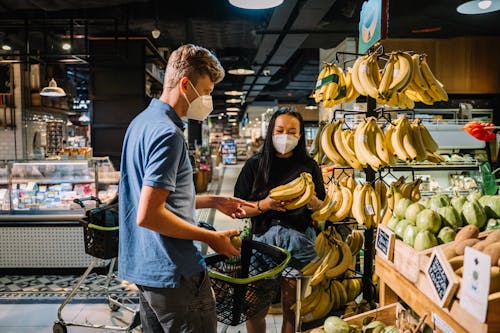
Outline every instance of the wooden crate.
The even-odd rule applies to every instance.
[[[395,303],[388,305],[383,306],[376,309],[343,319],[346,322],[350,325],[354,325],[360,328],[363,326],[363,319],[366,317],[373,317],[383,322],[387,325],[395,325],[398,312],[405,309],[400,303],[396,302]],[[309,332],[308,330],[304,333]]]
[[[456,332],[472,332],[477,333],[500,332],[500,300],[490,301],[488,308],[486,323],[482,323],[461,307],[457,296],[452,300],[449,308],[443,308],[438,305],[438,300],[431,291],[431,284],[423,271],[419,271],[416,284],[409,280],[402,275],[396,265],[379,257],[375,257],[375,273],[380,277],[380,305],[390,304],[400,299],[416,312],[420,316],[428,314],[426,322],[431,328],[436,328],[438,332],[443,332],[435,322],[441,320],[452,329]]]

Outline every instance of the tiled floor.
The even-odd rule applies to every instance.
[[[60,304],[56,303],[40,303],[38,299],[31,302],[25,302],[21,304],[14,303],[0,302],[0,333],[52,333],[53,322],[57,319],[57,310]],[[95,303],[88,303],[80,301],[76,303],[69,303],[62,312],[62,317],[66,322],[87,323],[102,325],[115,325],[125,327],[132,321],[132,313],[122,310],[111,312],[107,304]],[[235,182],[242,165],[219,167],[214,174],[220,178],[214,180],[213,186],[217,185],[220,189],[220,195],[232,195]],[[218,230],[224,230],[233,228],[242,229],[244,225],[244,220],[234,220],[216,211],[214,216],[212,210],[200,210],[197,215],[203,220],[208,220],[213,216],[214,227]],[[282,315],[269,315],[266,319],[267,327],[267,333],[274,333],[281,332]],[[73,333],[114,332],[118,330],[88,328],[68,326],[68,332]],[[242,333],[246,332],[245,324],[234,327],[225,327],[219,324],[219,332]],[[139,328],[133,332],[142,332]]]

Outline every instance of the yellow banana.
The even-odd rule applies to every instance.
[[[285,205],[284,208],[288,210],[292,210],[297,209],[309,203],[314,195],[315,191],[315,188],[314,183],[312,180],[312,176],[308,173],[303,173],[304,180],[306,184],[305,190],[303,194],[299,197],[297,199],[293,200]]]
[[[431,89],[430,88],[422,74],[420,66],[421,57],[419,54],[415,54],[412,56],[413,68],[414,73],[412,82],[414,85],[414,89],[412,90],[419,91],[425,91],[429,89]]]
[[[330,70],[329,65],[330,64],[324,64],[324,65],[318,76],[317,80],[316,87],[314,94],[315,101],[316,103],[320,103],[323,99],[323,95],[326,89],[326,85],[322,85],[322,81],[328,74]]]
[[[382,166],[382,163],[377,156],[375,145],[375,139],[374,132],[372,126],[376,120],[375,118],[372,118],[365,120],[366,124],[359,129],[359,132],[357,127],[355,134],[355,147],[356,155],[360,161],[363,160],[369,165],[376,171]]]
[[[393,53],[392,54],[391,52],[390,57],[385,66],[383,72],[380,84],[378,89],[379,95],[383,98],[389,100],[392,95],[392,91],[388,89],[392,81],[394,69],[394,63],[397,59]]]
[[[395,130],[392,134],[391,139],[391,143],[395,153],[400,160],[405,161],[409,161],[412,159],[406,151],[405,148],[403,141],[403,137],[404,137],[406,131],[408,131],[407,127],[404,125],[404,121],[403,120],[407,118],[403,115],[402,117],[401,115],[401,120],[396,126]]]
[[[373,73],[373,68],[372,64],[375,58],[376,60],[376,54],[372,54],[363,60],[359,66],[358,71],[358,77],[362,86],[369,96],[373,98],[378,98],[378,85],[374,81],[374,77],[377,77]]]
[[[412,134],[416,150],[417,150],[417,156],[416,160],[421,161],[425,160],[426,154],[426,150],[420,131],[419,122],[420,124],[420,119],[417,118],[412,122],[411,127]]]
[[[366,56],[359,56],[354,63],[352,70],[352,82],[356,91],[361,95],[366,96],[367,96],[367,93],[362,84],[360,80],[359,73],[359,69],[360,71],[361,63],[368,57]]]
[[[409,83],[411,78],[412,72],[412,68],[413,64],[410,56],[403,52],[396,52],[395,55],[397,59],[397,65],[394,67],[397,68],[397,72],[395,69],[395,74],[391,83],[388,89],[395,92],[401,92]]]
[[[352,68],[349,67],[345,76],[346,86],[346,96],[344,102],[345,103],[347,103],[355,99],[359,96],[359,92],[356,89],[352,81]]]
[[[312,287],[319,284],[323,281],[325,277],[325,273],[332,268],[336,267],[339,261],[341,255],[338,243],[343,243],[341,242],[337,242],[332,244],[330,250],[323,260],[321,265],[317,269],[309,282]]]
[[[350,249],[348,245],[344,242],[339,242],[339,249],[342,257],[340,261],[335,265],[326,270],[324,274],[326,278],[333,278],[337,277],[346,272],[350,265],[352,261],[352,254]]]
[[[353,196],[353,202],[351,212],[353,218],[355,218],[358,223],[363,226],[367,224],[367,219],[365,211],[365,193],[367,189],[365,185],[358,184],[354,191]]]
[[[390,165],[393,161],[389,152],[385,144],[385,137],[383,132],[381,128],[375,123],[375,124],[371,126],[374,132],[375,142],[375,148],[377,155],[380,160],[385,165]]]
[[[345,288],[341,282],[337,280],[332,280],[332,282],[335,287],[338,291],[339,295],[339,305],[340,303],[342,307],[343,306],[348,303],[348,297],[347,292]]]
[[[448,96],[441,83],[436,79],[434,75],[430,69],[426,59],[426,57],[422,57],[420,64],[423,77],[428,84],[430,88],[429,90],[433,92],[437,97],[439,101],[448,101]]]
[[[321,290],[319,296],[320,300],[319,301],[314,308],[312,308],[310,312],[306,313],[302,316],[302,321],[306,323],[323,318],[325,316],[330,312],[332,307],[330,295],[330,292],[326,290],[324,286],[320,286]]]
[[[330,215],[328,219],[330,221],[335,222],[339,222],[345,219],[349,213],[351,209],[352,203],[352,194],[350,190],[346,187],[340,187],[340,188],[342,196],[342,204],[339,209],[334,211]]]
[[[363,166],[360,163],[356,157],[356,155],[351,152],[350,149],[345,140],[343,140],[342,128],[344,123],[344,119],[340,119],[336,121],[339,122],[334,133],[333,134],[335,147],[339,153],[349,165],[353,168],[357,170],[362,170]]]
[[[348,163],[344,159],[339,153],[334,145],[333,138],[333,134],[335,130],[339,123],[332,123],[327,125],[326,125],[322,133],[321,138],[321,145],[327,157],[333,162],[340,165],[345,165]]]
[[[435,141],[432,136],[424,125],[420,123],[419,126],[421,136],[426,150],[432,153],[436,152],[439,148],[438,144]]]
[[[300,196],[303,194],[306,188],[306,185],[304,177],[300,176],[288,183],[283,185],[278,186],[272,189],[269,194],[272,199],[276,200],[280,200],[284,201],[291,200]]]

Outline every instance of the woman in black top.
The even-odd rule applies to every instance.
[[[256,203],[256,208],[245,209],[252,222],[252,230],[255,240],[270,244],[283,248],[291,253],[293,262],[291,269],[286,269],[282,281],[281,294],[283,314],[283,321],[282,332],[295,332],[295,314],[290,308],[296,301],[295,293],[296,279],[292,277],[297,274],[299,269],[316,257],[314,246],[316,234],[312,224],[311,213],[320,207],[325,196],[325,190],[321,170],[315,161],[307,155],[304,134],[304,123],[300,114],[288,108],[280,108],[270,119],[266,137],[260,153],[247,160],[235,184],[234,196]],[[269,197],[269,191],[276,186],[282,185],[298,177],[301,172],[307,172],[311,174],[315,185],[315,194],[307,205],[297,209],[288,211],[283,208],[286,202],[274,200]],[[247,322],[247,331],[251,333],[256,332],[260,333],[265,332],[265,318],[268,308]]]

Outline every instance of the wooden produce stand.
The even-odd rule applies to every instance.
[[[449,332],[448,328],[458,333],[465,333],[472,332],[477,333],[496,332],[500,332],[500,302],[490,303],[488,307],[488,311],[486,323],[482,323],[462,308],[459,303],[458,299],[454,298],[449,308],[442,308],[430,295],[423,292],[425,290],[430,290],[430,283],[423,272],[419,272],[418,280],[415,284],[402,275],[393,263],[384,259],[377,255],[375,258],[375,272],[380,278],[379,286],[380,304],[382,306],[397,302],[399,298],[417,313],[421,317],[426,315],[426,323],[437,332]]]

